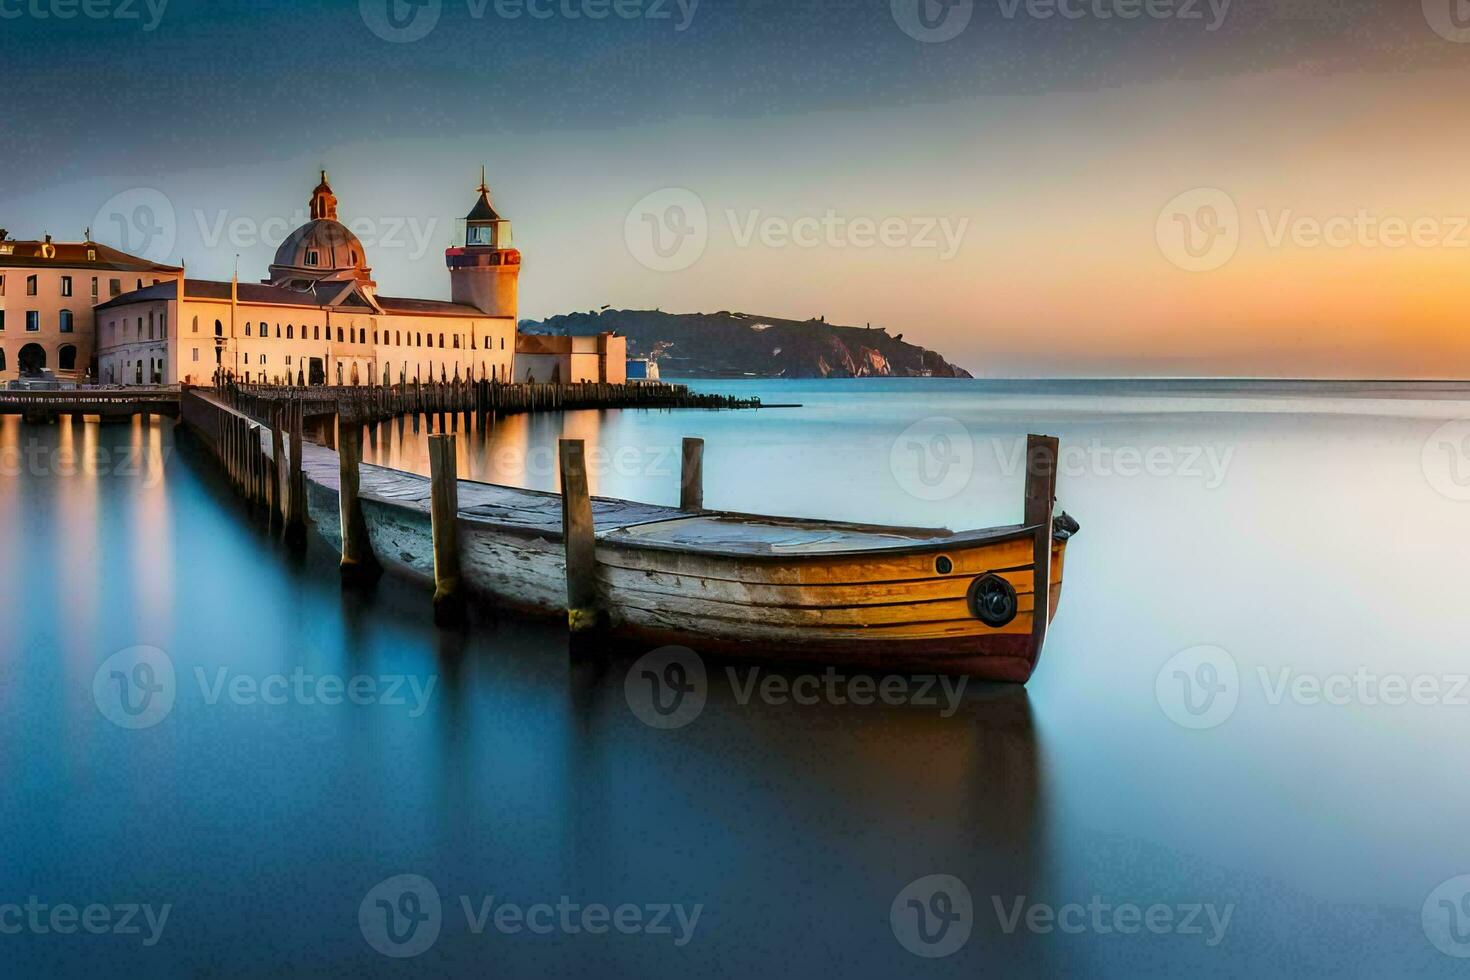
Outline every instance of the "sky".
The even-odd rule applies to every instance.
[[[276,245],[302,220],[320,168],[328,170],[343,220],[362,238],[382,294],[448,298],[443,254],[473,202],[481,164],[523,256],[522,317],[613,307],[685,312],[726,310],[886,327],[982,376],[1116,376],[1465,377],[1470,370],[1470,134],[1462,96],[1470,79],[1470,4],[1460,0],[384,0],[0,0],[0,70],[4,75],[0,224],[15,238],[94,239],[187,267],[191,277],[263,279]]]

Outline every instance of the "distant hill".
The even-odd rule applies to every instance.
[[[534,334],[585,334],[614,331],[628,338],[629,357],[655,357],[662,375],[680,377],[730,377],[743,376],[799,378],[848,377],[972,377],[935,352],[903,341],[902,334],[890,336],[885,329],[831,325],[822,320],[800,321],[735,312],[676,314],[644,310],[605,310],[599,313],[574,313],[520,322],[521,331]]]

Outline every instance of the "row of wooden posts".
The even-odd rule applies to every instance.
[[[268,426],[236,412],[216,409],[218,454],[234,486],[249,502],[266,507],[272,527],[282,527],[289,542],[302,543],[308,522],[302,457],[305,407],[300,400],[276,404]],[[595,531],[583,439],[559,440],[563,542],[566,564],[568,628],[575,633],[595,628],[599,619],[595,580]],[[431,487],[430,508],[433,549],[435,622],[450,626],[463,620],[465,605],[458,517],[457,436],[449,432],[428,436]],[[339,472],[340,566],[344,581],[370,580],[382,572],[374,551],[360,497],[363,421],[339,417],[338,446]],[[682,447],[679,509],[695,513],[703,509],[703,439],[685,438]],[[265,454],[262,438],[268,428],[272,453]]]
[[[283,402],[305,402],[321,413],[336,412],[365,421],[376,421],[408,414],[459,414],[483,416],[589,408],[687,408],[732,409],[761,407],[760,399],[691,392],[688,386],[658,382],[634,383],[513,384],[487,380],[469,380],[384,386],[306,387],[246,384],[226,380],[215,388],[217,395],[227,404],[258,419],[269,419],[273,410]]]

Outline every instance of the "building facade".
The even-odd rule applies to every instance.
[[[552,383],[578,383],[587,382],[622,383],[627,380],[626,338],[609,332],[591,336],[577,336],[521,334],[517,336],[514,380],[518,382]]]
[[[337,201],[324,173],[309,202],[311,219],[282,243],[262,283],[190,279],[182,275],[102,301],[96,311],[98,381],[113,384],[208,384],[219,374],[249,382],[358,385],[473,379],[512,380],[516,354],[517,283],[522,256],[510,244],[510,224],[495,212],[482,179],[478,200],[466,220],[465,244],[446,251],[452,299],[447,301],[380,296],[360,240],[337,219]]]
[[[14,241],[0,229],[0,382],[49,374],[66,381],[97,380],[99,367],[94,361],[97,334],[94,308],[118,296],[160,286],[169,287],[182,276],[182,269],[155,263],[88,240],[80,242],[54,242],[48,234],[42,241]]]

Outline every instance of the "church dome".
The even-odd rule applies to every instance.
[[[311,220],[294,231],[280,246],[270,267],[270,281],[279,284],[297,284],[318,281],[336,281],[355,280],[371,286],[371,271],[367,264],[365,251],[358,237],[337,219],[337,202],[323,170],[320,184],[314,189],[310,204]]]
[[[344,225],[337,220],[321,218],[309,221],[290,235],[277,250],[272,266],[322,273],[367,271],[364,249],[359,239]]]

